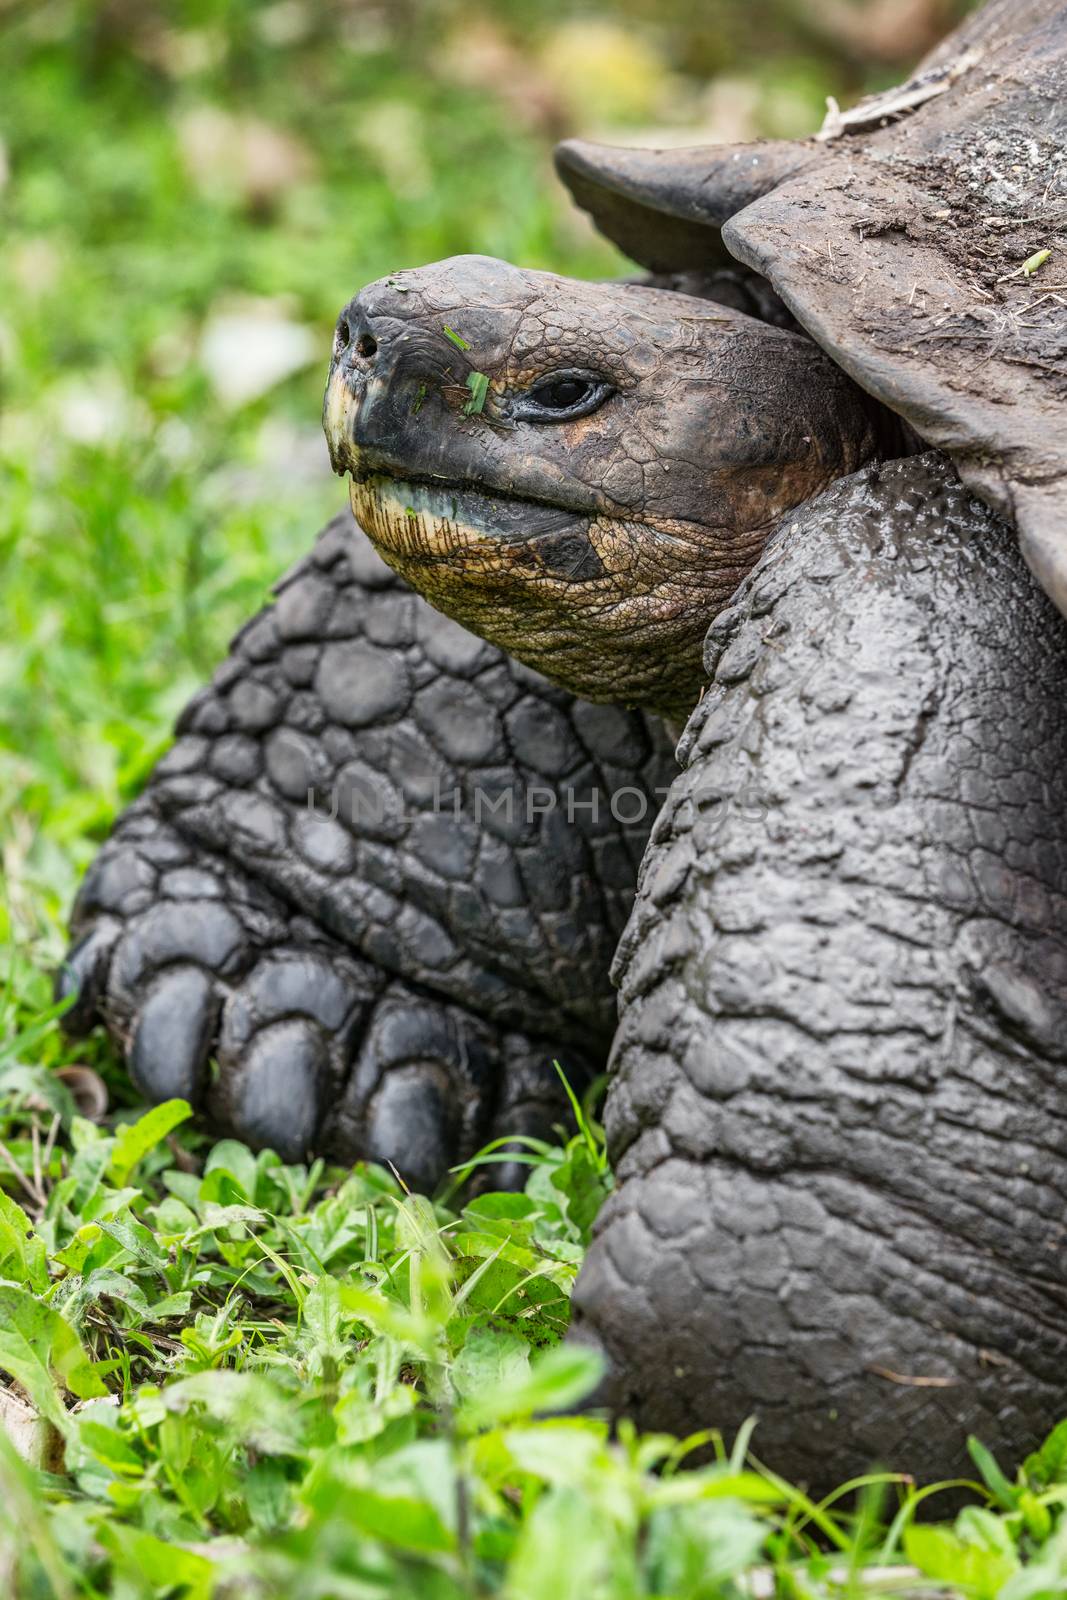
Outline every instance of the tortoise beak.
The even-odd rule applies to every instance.
[[[340,476],[355,468],[354,448],[355,416],[360,406],[335,359],[331,364],[323,404],[323,426],[328,446],[332,470]]]
[[[443,390],[464,393],[469,364],[459,349],[418,321],[382,313],[370,314],[363,293],[347,304],[338,320],[323,409],[323,422],[334,472],[365,476],[372,472],[393,470],[400,464],[394,459],[399,442],[408,437],[425,404],[429,413],[440,407]],[[419,435],[429,437],[429,429],[419,426]]]

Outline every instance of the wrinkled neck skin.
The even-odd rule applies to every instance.
[[[352,509],[386,561],[439,609],[578,695],[685,719],[704,683],[700,651],[707,625],[758,560],[771,528],[791,509],[885,450],[887,416],[806,338],[704,299],[652,286],[579,282],[481,257],[462,257],[372,283],[343,310],[338,326],[323,419],[335,470],[351,475]]]

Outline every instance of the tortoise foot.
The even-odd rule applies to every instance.
[[[343,1161],[364,1157],[392,1164],[411,1187],[428,1190],[497,1133],[547,1133],[564,1112],[560,1086],[545,1048],[406,984],[356,955],[225,859],[186,840],[145,806],[130,813],[89,871],[78,903],[75,940],[56,981],[57,998],[74,997],[63,1024],[75,1036],[104,1023],[122,1050],[133,1082],[150,1102],[185,1097],[216,1128],[257,1148],[269,1146],[291,1162],[317,1151]],[[506,1164],[494,1169],[494,1181],[521,1182],[522,1167]]]

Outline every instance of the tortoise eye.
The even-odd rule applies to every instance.
[[[534,398],[544,409],[561,410],[568,410],[587,397],[591,386],[586,382],[577,378],[561,378],[542,384],[533,391]]]
[[[566,420],[586,415],[599,407],[614,391],[613,386],[598,376],[582,372],[564,371],[541,378],[523,395],[514,402],[513,414],[524,420],[547,422]]]

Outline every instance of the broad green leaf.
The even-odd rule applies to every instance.
[[[191,1291],[185,1290],[169,1295],[150,1305],[146,1313],[146,1319],[152,1322],[158,1322],[176,1317],[188,1317],[193,1299]]]
[[[536,1213],[536,1204],[525,1194],[517,1192],[499,1192],[479,1196],[464,1207],[463,1218],[472,1221],[477,1229],[487,1220],[505,1219],[509,1221],[528,1218]]]
[[[117,1571],[139,1584],[133,1593],[181,1596],[179,1600],[209,1600],[215,1584],[216,1565],[206,1557],[159,1538],[143,1530],[114,1520],[101,1525],[100,1541],[111,1554]]]
[[[555,1487],[591,1485],[594,1468],[608,1469],[609,1463],[606,1448],[608,1434],[605,1424],[592,1419],[567,1417],[521,1427],[509,1427],[501,1437],[512,1462],[521,1470]]]
[[[576,1139],[570,1143],[568,1159],[552,1174],[552,1185],[566,1197],[566,1211],[583,1242],[587,1241],[593,1223],[612,1186],[609,1174],[601,1167],[585,1142]]]
[[[758,1559],[770,1528],[735,1501],[706,1501],[656,1510],[649,1520],[642,1558],[653,1594],[686,1596],[690,1600],[718,1600],[724,1586]]]
[[[194,1406],[203,1406],[214,1420],[225,1423],[237,1438],[264,1454],[287,1454],[297,1449],[301,1442],[303,1427],[298,1410],[292,1405],[291,1397],[264,1376],[221,1369],[198,1373],[168,1385],[162,1393],[167,1409],[180,1413]]]
[[[428,1439],[405,1443],[399,1441],[392,1450],[380,1448],[372,1464],[352,1452],[338,1453],[322,1462],[320,1478],[327,1495],[316,1497],[321,1508],[327,1500],[342,1507],[344,1516],[364,1532],[411,1551],[446,1552],[455,1549],[457,1504],[456,1465],[451,1445],[445,1439]]]
[[[302,1325],[303,1331],[322,1347],[332,1349],[338,1346],[341,1338],[342,1320],[342,1304],[340,1296],[340,1287],[336,1279],[324,1274],[319,1277],[310,1290],[304,1303]]]
[[[386,1543],[419,1553],[448,1552],[455,1548],[455,1536],[444,1524],[433,1506],[422,1500],[407,1496],[382,1494],[370,1488],[351,1487],[346,1494],[346,1514],[354,1526]]]
[[[37,1292],[45,1292],[49,1283],[44,1242],[34,1233],[30,1218],[16,1202],[0,1188],[0,1276],[26,1284]]]
[[[111,1148],[112,1140],[104,1130],[94,1122],[76,1114],[72,1119],[70,1127],[70,1142],[75,1152],[80,1153],[95,1146],[105,1149]]]
[[[386,1497],[408,1497],[421,1502],[433,1510],[451,1545],[454,1541],[457,1512],[457,1463],[452,1444],[446,1439],[439,1437],[400,1443],[392,1451],[384,1452],[373,1468],[373,1489]]]
[[[415,1389],[408,1383],[396,1381],[392,1387],[387,1389],[380,1400],[375,1400],[361,1393],[350,1392],[342,1396],[333,1409],[333,1418],[336,1426],[338,1442],[342,1444],[361,1444],[380,1435],[390,1423],[413,1412],[419,1404],[419,1397]]]
[[[77,1440],[82,1450],[113,1472],[132,1477],[141,1476],[145,1469],[143,1461],[131,1444],[118,1429],[90,1416],[77,1420]]]
[[[222,1140],[214,1146],[207,1156],[204,1167],[204,1178],[201,1188],[202,1197],[220,1204],[243,1203],[255,1205],[257,1201],[258,1166],[256,1158],[247,1147],[234,1140]]]
[[[950,1528],[939,1526],[912,1525],[905,1530],[903,1543],[906,1558],[929,1578],[966,1591],[978,1600],[992,1600],[1018,1567],[1018,1557],[1012,1551],[1001,1548],[998,1541],[971,1542]]]
[[[606,1577],[633,1552],[620,1549],[619,1530],[592,1507],[587,1497],[570,1489],[553,1489],[540,1499],[523,1525],[508,1575],[508,1600],[589,1600],[589,1596],[632,1591],[607,1587]]]
[[[203,1234],[223,1230],[233,1230],[233,1238],[245,1238],[245,1225],[260,1223],[264,1214],[260,1209],[244,1204],[219,1205],[205,1200],[202,1210],[202,1224],[199,1232]]]
[[[60,1313],[19,1288],[0,1287],[0,1367],[22,1386],[34,1407],[61,1429],[67,1426],[68,1416],[60,1398],[60,1388],[82,1399],[107,1393],[100,1376],[83,1348],[73,1327]]]
[[[480,1269],[485,1255],[495,1256],[463,1304],[466,1312],[498,1325],[508,1324],[534,1346],[554,1345],[566,1332],[569,1319],[569,1294],[559,1281],[563,1273],[568,1273],[568,1289],[575,1272],[551,1260],[537,1260],[530,1251],[528,1264],[520,1265],[508,1258],[515,1252],[508,1248],[498,1255],[499,1238],[487,1235],[482,1242],[475,1241],[476,1255],[465,1255],[466,1237],[461,1235],[455,1242],[457,1256],[454,1265],[454,1277],[460,1285]],[[527,1253],[522,1252],[519,1261],[527,1262]]]
[[[500,1391],[528,1381],[530,1369],[530,1347],[526,1340],[511,1332],[477,1325],[469,1332],[462,1348],[452,1363],[451,1378],[455,1393],[461,1401],[477,1401],[478,1397],[486,1392]]]
[[[1011,1560],[1017,1560],[1017,1548],[1007,1520],[983,1507],[971,1505],[964,1508],[956,1519],[955,1531],[965,1542]]]
[[[598,1351],[585,1346],[567,1345],[548,1350],[531,1366],[525,1378],[518,1382],[511,1373],[465,1402],[460,1411],[462,1422],[469,1428],[533,1415],[538,1412],[566,1410],[588,1397],[603,1377],[604,1359]]]
[[[1057,1424],[1048,1435],[1038,1450],[1027,1457],[1024,1463],[1024,1472],[1039,1488],[1067,1481],[1067,1418]]]
[[[113,1240],[142,1264],[152,1269],[161,1275],[169,1264],[170,1259],[166,1251],[161,1248],[151,1230],[128,1214],[124,1218],[100,1222],[101,1232]]]
[[[168,1193],[176,1198],[188,1209],[199,1215],[200,1209],[200,1190],[202,1178],[195,1173],[184,1172],[174,1168],[167,1168],[161,1173],[162,1182]]]
[[[198,1218],[192,1210],[175,1196],[169,1195],[148,1213],[153,1222],[158,1234],[167,1239],[178,1239],[191,1232],[198,1226]]]
[[[120,1187],[124,1185],[140,1161],[176,1128],[192,1116],[192,1108],[184,1099],[171,1099],[154,1107],[133,1123],[124,1125],[116,1134],[112,1145],[108,1173],[113,1183]]]
[[[257,1462],[244,1480],[244,1493],[250,1517],[255,1528],[269,1533],[281,1528],[288,1520],[291,1512],[293,1497],[292,1487],[283,1463],[275,1458],[268,1457]]]
[[[109,1161],[112,1145],[107,1139],[78,1148],[72,1159],[69,1178],[57,1187],[53,1198],[59,1200],[70,1212],[77,1223],[85,1220],[86,1209],[97,1194]]]
[[[79,1227],[66,1247],[55,1253],[54,1260],[62,1264],[69,1273],[80,1273],[88,1258],[103,1235],[100,1225],[94,1222],[85,1224]]]
[[[73,1276],[63,1284],[70,1289],[62,1301],[62,1311],[75,1327],[82,1327],[89,1307],[105,1297],[129,1306],[138,1323],[147,1316],[148,1302],[143,1290],[135,1278],[104,1267],[95,1269],[83,1278]]]
[[[393,1338],[427,1356],[436,1355],[438,1332],[436,1325],[427,1317],[415,1314],[406,1307],[373,1290],[365,1290],[343,1282],[340,1287],[340,1296],[342,1305],[374,1332]]]
[[[1061,1522],[1044,1544],[1026,1564],[1020,1567],[999,1592],[997,1600],[1061,1600],[1067,1589],[1067,1523]]]

